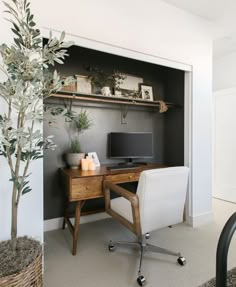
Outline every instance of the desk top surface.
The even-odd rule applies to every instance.
[[[161,164],[153,163],[149,163],[145,164],[139,164],[141,165],[136,168],[119,170],[109,170],[106,168],[110,165],[103,165],[97,168],[93,171],[83,171],[80,169],[73,169],[63,168],[61,169],[63,173],[72,178],[88,177],[95,176],[112,175],[128,173],[133,173],[140,172],[144,170],[146,170],[158,168],[162,168],[167,167]]]

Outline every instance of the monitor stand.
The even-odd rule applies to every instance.
[[[137,164],[134,164],[133,159],[134,158],[128,158],[128,160],[124,162],[120,163],[118,163],[118,165],[127,166],[133,166]]]
[[[132,169],[136,168],[140,166],[137,162],[137,164],[133,162],[133,159],[131,158],[129,158],[128,161],[116,164],[117,165],[113,165],[106,168],[109,170],[117,170],[128,169]]]

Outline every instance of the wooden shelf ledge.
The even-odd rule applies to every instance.
[[[111,96],[106,96],[94,94],[87,94],[77,93],[71,92],[61,91],[58,93],[53,95],[53,97],[67,99],[71,99],[90,102],[108,103],[115,104],[119,104],[137,106],[156,107],[160,107],[160,103],[157,101],[150,101],[139,99],[135,99],[119,97]],[[178,105],[169,102],[165,102],[168,108],[178,107]]]

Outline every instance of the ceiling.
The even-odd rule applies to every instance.
[[[197,16],[199,16],[211,22],[215,25],[216,29],[214,35],[214,46],[213,44],[214,57],[220,57],[225,55],[236,50],[236,0],[162,0],[176,7],[187,11]]]

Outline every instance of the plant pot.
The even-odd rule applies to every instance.
[[[40,254],[35,260],[24,269],[21,271],[15,274],[10,275],[5,277],[0,277],[0,286],[3,287],[41,287],[43,286],[42,267],[42,254]]]
[[[105,88],[104,86],[101,90],[103,96],[111,96],[111,92],[110,87],[105,86]]]
[[[72,169],[78,169],[80,165],[81,159],[84,158],[85,154],[83,153],[70,153],[66,154],[66,159],[67,163],[70,167]]]
[[[42,268],[42,247],[39,241],[26,237],[18,237],[16,240],[16,247],[17,245],[15,252],[12,248],[12,241],[10,240],[0,242],[0,251],[1,249],[0,259],[1,263],[0,268],[0,287],[43,287]]]

